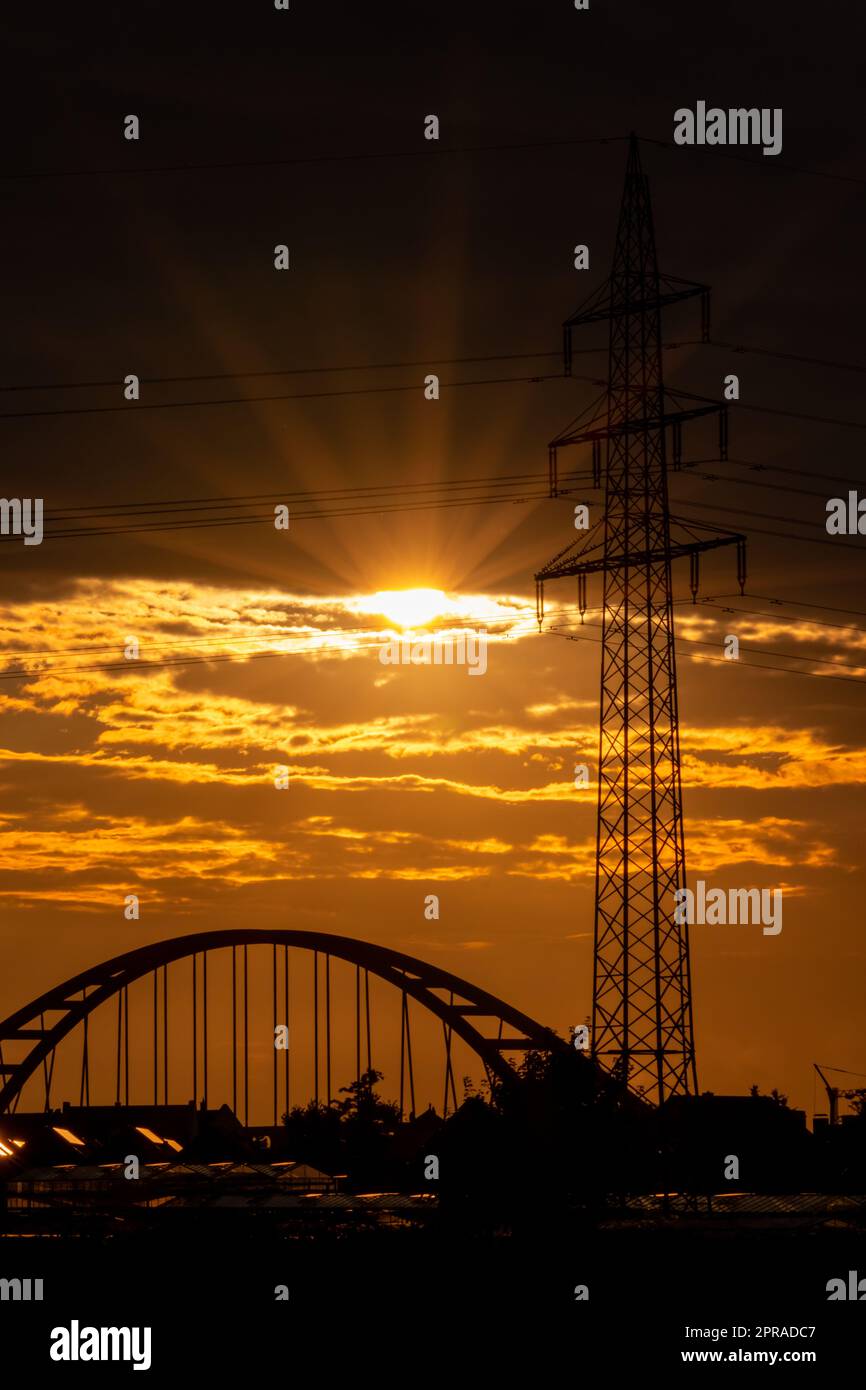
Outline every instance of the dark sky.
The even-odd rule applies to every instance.
[[[782,163],[856,175],[862,167],[860,96],[862,14],[853,3],[832,7],[816,30],[812,8],[778,4],[713,6],[598,3],[580,13],[567,3],[404,6],[295,2],[286,14],[261,0],[251,5],[40,8],[38,27],[8,26],[3,157],[9,171],[113,169],[420,150],[424,157],[116,177],[5,180],[3,382],[111,381],[131,371],[153,376],[557,349],[561,319],[607,273],[624,153],[616,144],[449,156],[421,139],[424,114],[440,115],[442,147],[638,134],[671,141],[674,109],[696,102],[783,108],[785,145],[777,161],[748,149],[751,167],[707,150],[647,148],[662,269],[714,285],[714,337],[856,361],[864,187],[793,175]],[[507,471],[543,465],[545,440],[584,403],[590,387],[558,386],[541,391],[467,390],[448,407],[460,436],[459,459],[449,430],[418,429],[424,406],[411,397],[147,413],[133,424],[115,414],[4,423],[5,486],[42,492],[47,503],[104,501],[262,490],[314,476],[317,485],[429,475],[430,467],[469,477],[499,425],[508,425]],[[855,414],[862,379],[849,373],[809,371],[751,357],[744,372],[743,400],[781,407],[820,389],[822,414]],[[841,463],[859,447],[859,436],[747,415],[735,424],[731,453],[808,449],[811,467]],[[8,411],[121,404],[110,390],[5,395]],[[669,357],[681,385],[704,391],[732,365],[724,353]],[[339,528],[320,555],[299,557],[305,585],[347,573]],[[195,556],[195,575],[229,569],[260,544],[250,533],[233,536],[230,556]],[[88,561],[109,573],[130,562],[130,543],[101,542]],[[343,380],[278,379],[257,384],[255,394],[346,384]],[[171,400],[242,392],[204,383],[159,396]],[[150,551],[147,562],[163,572],[186,572],[181,556]],[[575,274],[569,248],[580,240],[591,247],[591,273]],[[122,117],[132,111],[143,121],[138,145],[122,139]],[[271,247],[290,243],[293,270],[275,274]],[[39,567],[75,568],[60,548]],[[671,320],[680,337],[693,336],[695,317]]]
[[[583,13],[566,1],[389,5],[296,0],[284,14],[265,0],[181,6],[146,2],[128,6],[41,6],[4,23],[2,412],[4,496],[42,496],[51,510],[542,471],[548,440],[598,392],[580,380],[445,387],[436,407],[422,399],[423,367],[144,386],[142,404],[418,383],[416,391],[238,405],[51,415],[120,405],[123,376],[170,377],[557,351],[562,319],[608,275],[625,161],[625,143],[554,144],[638,133],[652,190],[661,269],[713,285],[713,344],[665,352],[667,383],[719,398],[726,373],[741,376],[723,482],[679,476],[672,499],[751,532],[749,593],[790,601],[751,643],[851,663],[866,637],[802,624],[806,603],[863,608],[863,561],[855,542],[806,544],[823,537],[824,497],[848,490],[830,475],[861,476],[863,371],[732,351],[730,343],[854,365],[863,362],[866,141],[862,117],[864,26],[861,5],[640,4],[597,0]],[[312,756],[315,777],[371,776],[404,749],[400,772],[502,789],[533,786],[538,708],[564,711],[560,745],[536,780],[564,778],[580,739],[593,745],[598,653],[576,664],[566,643],[523,643],[483,690],[403,692],[383,707],[371,690],[310,662],[290,681],[275,663],[177,672],[144,712],[114,709],[129,697],[75,682],[9,683],[3,750],[8,846],[2,870],[16,964],[0,1012],[48,985],[43,945],[57,942],[57,968],[74,969],[128,941],[112,914],[133,819],[163,845],[171,818],[190,814],[210,847],[204,887],[192,859],[160,864],[160,909],[141,930],[168,936],[205,894],[211,926],[225,903],[217,841],[243,839],[228,887],[276,922],[281,899],[241,880],[239,864],[328,815],[348,833],[382,836],[381,878],[353,880],[352,863],[285,850],[298,918],[425,952],[403,918],[439,873],[453,878],[453,918],[442,926],[444,960],[563,1029],[588,1012],[591,806],[573,815],[550,800],[509,806],[447,789],[302,789],[297,821],[271,823],[239,765],[280,760],[279,710],[316,734],[393,719],[381,747]],[[693,789],[686,776],[687,851],[695,873],[717,865],[725,884],[789,884],[794,905],[784,942],[757,943],[746,971],[722,954],[698,962],[698,1029],[714,1090],[782,1082],[804,1104],[814,1050],[866,1070],[855,1000],[863,972],[856,826],[862,813],[863,692],[842,682],[741,672],[733,695],[718,670],[684,663],[680,706],[695,732]],[[4,545],[3,646],[64,651],[122,641],[133,621],[146,637],[213,634],[218,592],[239,623],[263,621],[251,595],[266,590],[322,628],[345,620],[354,596],[416,586],[531,601],[533,571],[571,538],[561,506],[541,504],[297,522],[289,542],[262,525]],[[783,108],[782,154],[673,147],[674,110],[696,104]],[[118,765],[94,766],[105,755],[214,761],[216,788],[141,769],[132,794]],[[444,383],[557,372],[555,357],[437,367]],[[450,862],[491,836],[509,847],[508,874],[490,877]],[[76,846],[64,843],[64,807],[91,836],[72,904],[64,895]],[[671,312],[666,342],[697,337],[696,307]],[[707,561],[705,593],[734,591],[728,558]],[[714,435],[699,424],[686,438],[686,458],[714,457]],[[392,863],[384,848],[398,829],[418,835],[408,863]],[[501,750],[514,741],[515,774],[471,741],[483,729]],[[409,753],[411,719],[438,721],[434,743]],[[750,410],[750,405],[862,423],[832,426]],[[185,739],[151,724],[173,699]],[[231,726],[238,757],[214,750],[213,725]],[[252,754],[248,701],[271,732]],[[605,352],[575,360],[575,373],[603,374]],[[725,1019],[744,1007],[746,1036],[731,1044]],[[572,246],[590,245],[590,272],[573,270]],[[292,270],[274,271],[273,246],[289,244]],[[742,460],[809,473],[750,474]],[[429,112],[441,121],[439,146],[422,139]],[[123,140],[126,114],[140,116],[141,140]],[[605,349],[603,325],[575,345]],[[731,748],[752,729],[752,760]],[[572,844],[579,869],[555,873]]]

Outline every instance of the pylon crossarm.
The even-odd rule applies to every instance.
[[[604,542],[604,530],[602,522],[598,522],[582,537],[569,543],[550,560],[535,576],[537,583],[549,578],[559,577],[558,565],[567,555],[571,557],[571,563],[582,557],[588,556],[594,552],[603,552]]]
[[[660,290],[664,281],[672,287],[678,284],[680,288],[667,288],[658,294],[643,298],[623,301],[612,297],[608,288],[609,281],[597,291],[564,322],[564,328],[571,329],[582,324],[648,312],[701,295],[710,294],[708,285],[659,274]]]
[[[613,556],[603,556],[593,559],[564,559],[572,547],[555,558],[536,575],[536,580],[547,580],[591,573],[608,572],[657,564],[743,541],[745,537],[733,533],[704,540],[673,544],[662,550],[637,550]]]
[[[548,444],[548,449],[555,449],[596,440],[617,438],[623,436],[664,428],[669,425],[725,411],[727,406],[723,403],[714,403],[710,405],[666,412],[662,415],[633,419],[612,425],[604,421],[579,431],[558,436]]]

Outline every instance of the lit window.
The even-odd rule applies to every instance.
[[[52,1127],[57,1134],[70,1144],[76,1146],[83,1146],[85,1142],[73,1134],[70,1130],[60,1127]]]

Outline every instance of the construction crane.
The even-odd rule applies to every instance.
[[[814,1070],[821,1081],[827,1093],[829,1114],[829,1125],[833,1126],[839,1123],[838,1104],[840,1099],[852,1099],[862,1096],[866,1091],[866,1087],[844,1089],[831,1085],[825,1074],[825,1070],[831,1072],[859,1077],[866,1081],[866,1074],[858,1073],[825,1064],[813,1063]]]

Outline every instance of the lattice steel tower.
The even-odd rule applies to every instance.
[[[572,332],[577,325],[610,320],[608,389],[549,445],[551,495],[564,495],[558,479],[558,449],[564,446],[590,442],[596,486],[601,484],[602,441],[606,441],[604,517],[536,574],[539,624],[543,624],[544,581],[577,575],[581,623],[586,609],[587,574],[603,573],[603,596],[592,1032],[592,1055],[600,1063],[656,1101],[697,1090],[687,926],[675,922],[675,890],[686,885],[671,571],[674,558],[690,555],[692,598],[697,594],[699,553],[736,542],[741,592],[745,581],[745,537],[672,517],[669,510],[667,436],[670,430],[673,469],[680,467],[682,420],[719,413],[719,456],[726,457],[726,406],[685,392],[667,392],[662,383],[661,308],[693,296],[701,297],[703,339],[709,336],[709,287],[659,273],[648,183],[642,171],[637,138],[630,141],[611,277],[564,325],[565,372],[570,372]]]

